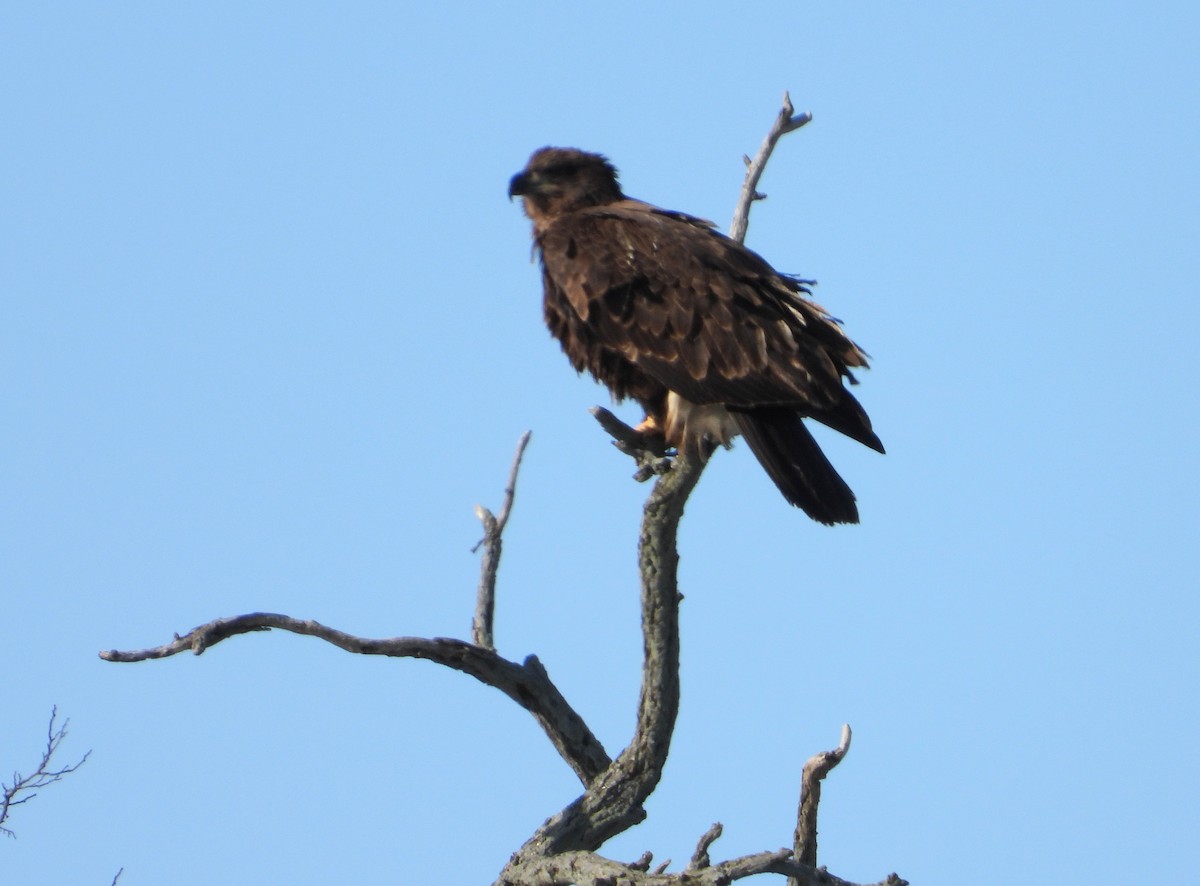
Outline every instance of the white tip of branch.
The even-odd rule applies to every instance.
[[[852,736],[852,731],[849,724],[844,724],[842,728],[841,737],[837,752],[840,756],[844,756],[850,747]]]

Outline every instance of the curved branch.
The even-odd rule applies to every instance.
[[[817,818],[821,792],[821,782],[832,769],[838,765],[849,750],[852,734],[850,726],[844,723],[842,730],[839,746],[833,750],[816,754],[807,761],[802,771],[801,790],[794,841],[794,851],[796,859],[803,864],[815,867],[817,862]],[[800,886],[797,880],[789,880],[789,886]]]
[[[658,784],[669,749],[679,703],[679,639],[677,573],[678,564],[677,531],[687,498],[700,478],[706,460],[704,454],[686,448],[673,460],[671,471],[659,477],[645,505],[639,548],[644,654],[642,686],[639,700],[636,731],[630,744],[581,797],[546,822],[511,859],[496,883],[501,884],[526,884],[531,871],[557,865],[557,856],[575,851],[594,852],[608,839],[645,819],[642,805]]]
[[[685,871],[692,872],[705,869],[711,866],[711,860],[708,850],[711,846],[723,833],[723,825],[717,821],[701,837]]]
[[[353,653],[427,660],[469,674],[486,685],[499,689],[535,717],[555,747],[576,773],[584,785],[591,784],[611,763],[599,741],[550,680],[544,668],[534,655],[521,664],[504,659],[492,650],[456,639],[407,637],[376,639],[358,637],[310,620],[302,620],[275,613],[253,613],[231,618],[219,619],[198,627],[162,646],[136,651],[108,651],[100,653],[101,659],[112,662],[134,662],[163,658],[188,651],[198,655],[225,639],[239,634],[277,629],[318,638]]]

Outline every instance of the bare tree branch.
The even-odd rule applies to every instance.
[[[0,833],[14,838],[17,834],[5,825],[9,818],[13,807],[29,802],[37,796],[37,791],[60,780],[79,769],[90,757],[90,750],[76,763],[60,767],[53,766],[53,759],[68,734],[69,719],[63,721],[62,725],[56,728],[57,707],[53,706],[47,729],[47,740],[40,760],[34,772],[24,776],[17,772],[13,772],[11,784],[0,784]]]
[[[701,837],[685,871],[692,872],[701,870],[710,867],[711,861],[708,850],[711,846],[723,833],[723,825],[718,822],[712,825]]]
[[[100,658],[110,662],[136,662],[168,657],[189,650],[198,655],[225,639],[241,634],[276,629],[316,637],[352,653],[427,660],[469,674],[481,682],[500,690],[535,717],[559,752],[586,786],[609,766],[610,760],[599,741],[550,680],[543,666],[533,655],[520,664],[504,659],[493,651],[456,639],[407,637],[371,639],[354,636],[310,620],[301,620],[275,613],[253,613],[231,618],[219,619],[198,627],[165,645],[144,650],[100,652]]]
[[[651,873],[584,851],[572,851],[532,861],[521,868],[521,886],[642,886],[726,886],[730,883],[758,875],[773,874],[792,877],[805,886],[860,886],[824,871],[792,861],[790,849],[778,849],[735,858],[694,872],[668,874],[659,872]],[[894,874],[871,886],[908,886],[908,882]]]
[[[700,478],[705,462],[701,454],[685,450],[675,458],[670,472],[660,477],[645,504],[639,550],[644,648],[643,676],[635,734],[630,744],[581,797],[546,822],[511,859],[496,883],[511,886],[525,884],[532,869],[540,869],[543,860],[576,850],[595,851],[608,839],[645,819],[643,803],[658,783],[668,752],[679,703],[679,647],[677,571],[679,557],[676,545],[677,531],[686,500]]]
[[[643,872],[648,871],[653,860],[653,853],[647,850],[638,860],[629,864],[628,867],[633,870]]]
[[[746,174],[730,227],[730,237],[740,242],[744,242],[748,226],[750,209],[753,202],[764,199],[766,195],[757,192],[757,185],[778,140],[784,135],[798,129],[812,120],[810,111],[795,115],[789,93],[785,91],[782,107],[773,125],[764,139],[753,161],[748,157],[743,158],[747,168]]]
[[[474,548],[484,547],[481,568],[481,575],[472,630],[472,638],[475,644],[485,649],[494,650],[493,626],[495,597],[495,586],[502,548],[502,534],[507,523],[515,495],[517,477],[523,455],[531,437],[532,431],[526,431],[519,439],[508,477],[503,504],[498,518],[480,504],[476,508],[476,513],[484,526],[484,537]]]
[[[833,750],[816,754],[809,759],[802,769],[801,790],[794,841],[794,857],[802,864],[815,868],[817,861],[817,819],[821,788],[820,783],[832,769],[838,765],[849,750],[852,736],[851,726],[844,724],[842,730],[839,746]],[[800,886],[798,879],[789,879],[789,886]]]

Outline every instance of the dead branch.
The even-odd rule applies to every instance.
[[[540,661],[531,654],[521,665],[498,655],[492,646],[491,612],[494,608],[494,588],[501,550],[501,535],[510,515],[520,462],[531,435],[528,431],[520,438],[509,474],[499,518],[484,509],[485,553],[475,624],[475,644],[448,638],[401,637],[386,639],[361,638],[318,623],[275,613],[255,613],[220,619],[201,625],[161,646],[131,651],[110,650],[99,653],[104,661],[127,663],[163,658],[190,651],[197,655],[226,639],[241,634],[277,629],[297,634],[314,636],[351,653],[427,660],[469,674],[486,685],[499,689],[535,717],[553,744],[586,787],[612,763],[603,746],[550,679]]]
[[[648,871],[653,859],[653,852],[647,851],[642,854],[636,862],[629,863],[628,867],[633,870],[643,872]]]
[[[801,790],[794,841],[794,852],[796,861],[815,868],[817,861],[817,819],[821,788],[821,782],[832,769],[838,765],[849,750],[852,734],[849,724],[844,724],[842,730],[841,738],[837,749],[816,754],[809,759],[802,769]],[[789,879],[789,886],[799,886],[799,881]]]
[[[198,655],[227,638],[241,634],[275,629],[316,637],[352,653],[427,660],[468,674],[485,684],[500,690],[535,717],[559,752],[586,786],[611,763],[600,742],[561,694],[535,656],[529,656],[522,665],[505,659],[492,650],[456,639],[407,637],[376,639],[357,637],[310,620],[302,620],[275,613],[252,613],[218,620],[200,626],[162,646],[136,651],[108,651],[100,653],[101,659],[111,662],[135,662],[163,658],[189,651]]]
[[[712,866],[708,850],[711,846],[723,833],[723,826],[718,822],[712,825],[701,837],[685,871],[686,872],[695,872]]]
[[[748,226],[750,209],[753,202],[764,199],[767,195],[757,192],[757,186],[778,140],[784,135],[798,129],[812,120],[811,112],[804,112],[795,116],[789,93],[785,91],[782,107],[775,121],[763,141],[753,161],[747,156],[743,157],[747,170],[731,224],[729,236],[739,242],[744,242]]]
[[[53,706],[47,729],[47,739],[41,758],[35,770],[24,776],[17,772],[13,772],[11,784],[0,784],[0,833],[15,838],[15,832],[5,825],[13,808],[28,802],[37,797],[37,791],[63,779],[83,766],[90,756],[90,750],[76,763],[60,767],[53,766],[53,759],[68,734],[69,719],[64,720],[61,726],[56,727],[57,707]]]
[[[530,877],[556,862],[559,856],[579,850],[592,853],[612,837],[645,819],[643,803],[658,784],[669,749],[679,702],[678,555],[676,544],[677,528],[687,499],[703,472],[704,460],[685,450],[675,458],[670,472],[660,477],[645,504],[639,549],[644,647],[643,676],[635,734],[630,744],[584,794],[544,824],[512,858],[497,881],[497,886],[513,886],[534,882]]]
[[[526,865],[522,871],[521,886],[641,886],[725,886],[736,881],[759,875],[772,874],[792,877],[805,886],[861,886],[819,869],[800,864],[791,859],[791,849],[778,849],[735,858],[695,872],[678,874],[651,873],[584,851],[569,852],[542,859],[539,863]],[[869,886],[910,886],[907,881],[892,873],[883,880]]]
[[[498,518],[480,504],[476,508],[476,513],[484,526],[484,537],[473,550],[483,546],[484,550],[481,566],[481,575],[472,630],[472,639],[476,645],[489,650],[494,649],[493,627],[495,598],[495,586],[502,548],[502,534],[507,523],[515,495],[517,477],[523,455],[531,437],[532,431],[526,431],[519,440],[510,469],[501,511]]]

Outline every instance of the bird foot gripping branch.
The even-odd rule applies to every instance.
[[[638,467],[633,478],[639,482],[644,482],[656,476],[664,474],[671,469],[673,452],[666,442],[666,438],[653,420],[648,418],[636,427],[631,427],[620,420],[609,410],[596,405],[590,411],[600,425],[613,439],[613,445],[620,451],[633,458]]]

